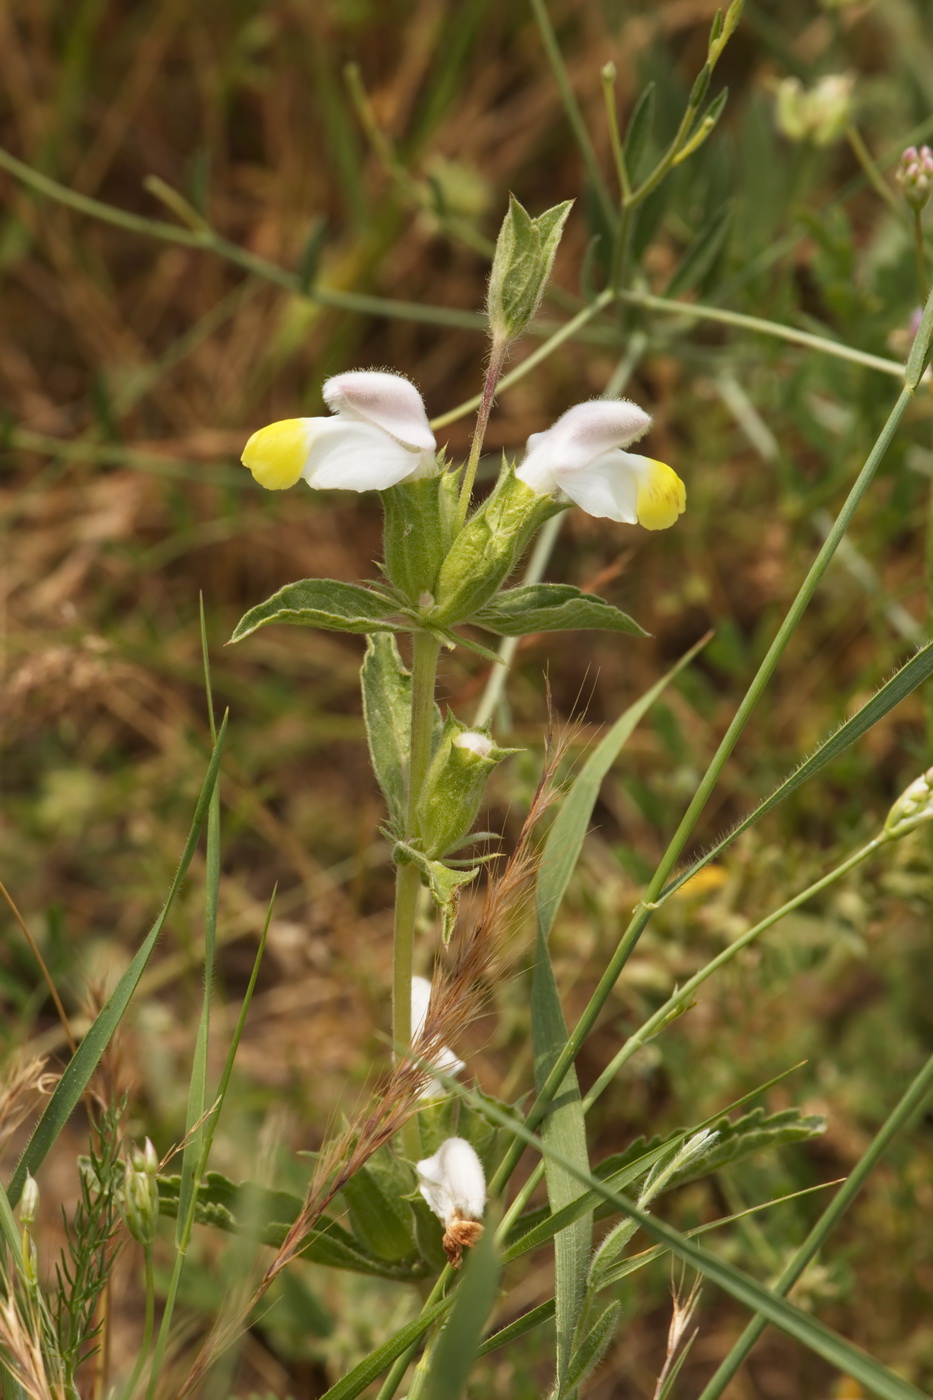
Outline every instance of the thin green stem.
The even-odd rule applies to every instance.
[[[610,229],[614,227],[617,215],[608,191],[581,111],[571,85],[560,49],[544,0],[531,0],[531,6],[555,80],[567,118],[586,166],[589,177],[600,204],[603,217]]]
[[[602,1009],[647,924],[667,880],[708,801],[747,722],[770,681],[780,659],[811,600],[883,458],[913,394],[909,387],[903,388],[875,444],[755,676],[653,876],[645,894],[615,950],[594,993],[558,1057],[528,1116],[529,1130],[541,1122]],[[524,1150],[516,1138],[508,1150],[490,1186],[490,1195],[501,1190]]]
[[[303,286],[299,277],[283,268],[238,246],[210,229],[195,230],[134,214],[77,192],[44,175],[0,148],[0,166],[33,192],[52,199],[80,213],[131,232],[178,245],[213,253],[267,281],[322,306],[360,313],[473,330],[482,328],[484,320],[474,313],[313,286]]]
[[[603,91],[610,142],[620,190],[621,203],[623,208],[631,198],[631,185],[618,123],[615,96],[616,69],[614,63],[607,63],[602,70]]]
[[[664,313],[711,321],[763,334],[859,364],[902,380],[904,376],[904,365],[790,326],[722,308],[696,303],[689,303],[632,290],[619,290],[616,294],[620,300]]]
[[[501,392],[517,383],[551,355],[564,343],[571,338],[591,320],[614,301],[615,295],[611,291],[605,290],[569,321],[551,334],[548,339],[510,372],[499,379],[497,389]],[[481,405],[485,396],[481,393],[439,416],[431,420],[431,427],[436,431],[461,418]]]
[[[393,1363],[375,1400],[392,1400],[403,1379],[408,1366],[416,1353],[419,1343],[417,1342],[410,1347]],[[445,1265],[433,1286],[421,1309],[422,1316],[443,1298],[451,1273],[450,1265]]]
[[[120,1392],[119,1400],[131,1400],[138,1381],[148,1357],[152,1342],[155,1304],[155,1288],[152,1245],[144,1247],[145,1304],[144,1327],[134,1368],[127,1382]]]
[[[879,168],[854,124],[847,126],[846,135],[850,146],[871,186],[900,222],[904,219],[904,208],[884,179]]]
[[[841,1188],[792,1257],[770,1292],[780,1297],[786,1296],[833,1231],[898,1132],[921,1107],[933,1089],[933,1056],[931,1056],[911,1084]],[[716,1400],[734,1375],[767,1325],[767,1321],[759,1314],[748,1325],[700,1395],[699,1400]]]
[[[477,470],[491,410],[508,347],[508,341],[497,338],[493,340],[482,393],[478,404],[476,421],[459,497],[454,533],[458,533],[463,527],[468,512]]]
[[[674,992],[623,1045],[590,1088],[583,1100],[583,1112],[588,1112],[632,1057],[669,1023],[687,1009],[695,993],[705,981],[786,916],[836,882],[889,841],[891,837],[876,837],[861,847],[829,872],[787,901],[732,942]],[[513,1201],[500,1226],[499,1239],[505,1239],[543,1176],[543,1163],[539,1162]]]
[[[427,632],[415,632],[413,642],[411,725],[406,824],[406,838],[410,841],[419,838],[418,807],[431,756],[435,686],[440,643]],[[415,929],[421,881],[417,868],[412,865],[397,865],[393,946],[392,1032],[397,1056],[402,1054],[412,1041],[411,998]],[[420,1157],[420,1133],[417,1119],[413,1117],[402,1128],[402,1139],[406,1152],[413,1161]]]
[[[926,263],[925,247],[920,210],[914,209],[913,214],[913,228],[916,265],[920,300],[925,302],[928,294],[928,281]]]

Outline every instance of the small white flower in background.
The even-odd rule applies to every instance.
[[[452,1137],[443,1142],[435,1155],[416,1164],[420,1191],[430,1208],[445,1224],[443,1244],[451,1267],[458,1268],[463,1248],[474,1245],[483,1231],[481,1220],[486,1204],[486,1186],[482,1165],[475,1150],[464,1138]]]
[[[918,213],[925,207],[933,192],[933,152],[928,145],[923,145],[918,149],[912,146],[904,150],[895,173],[895,179],[901,188],[908,203]]]
[[[821,77],[812,88],[806,89],[797,77],[787,77],[777,84],[776,94],[777,98],[776,116],[779,130],[791,140],[809,142],[818,146],[829,145],[842,136],[852,118],[854,78],[847,74],[832,74]]]
[[[241,459],[261,486],[271,490],[287,489],[302,478],[315,489],[385,490],[404,480],[428,476],[436,473],[436,444],[419,391],[403,376],[383,371],[350,371],[325,380],[322,394],[333,416],[286,419],[258,430],[248,440]]]
[[[417,1053],[418,1041],[424,1030],[431,994],[431,982],[424,977],[413,976],[411,987],[411,1013],[412,1045]],[[435,1068],[446,1074],[455,1075],[465,1068],[465,1062],[461,1061],[448,1047],[441,1047],[430,1063]],[[443,1086],[436,1080],[431,1080],[421,1091],[420,1098],[434,1098],[442,1095],[446,1092]]]
[[[571,407],[547,430],[529,437],[527,455],[514,474],[539,495],[563,493],[590,515],[628,523],[639,523],[651,531],[672,526],[685,507],[685,488],[676,473],[664,463],[623,450],[649,430],[651,417],[635,404],[624,400],[596,400]]]
[[[933,818],[933,768],[930,768],[910,783],[893,804],[884,825],[884,831],[889,837],[901,835],[916,826]]]

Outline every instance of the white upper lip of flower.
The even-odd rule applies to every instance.
[[[317,489],[386,490],[402,481],[431,475],[437,470],[435,456],[436,444],[419,391],[404,377],[383,371],[349,371],[326,380],[322,394],[333,416],[293,419],[269,425],[251,436],[242,458],[261,485],[271,489],[285,489],[301,478]]]
[[[596,400],[570,407],[548,430],[529,437],[527,454],[514,475],[538,494],[563,494],[593,516],[631,523],[641,522],[651,528],[665,528],[683,508],[683,485],[668,466],[623,450],[643,435],[652,423],[648,413],[627,400]]]
[[[486,1199],[485,1178],[481,1162],[473,1147],[464,1138],[452,1137],[443,1142],[435,1155],[416,1164],[421,1193],[431,1209],[447,1226],[458,1220],[481,1220],[485,1209]]]
[[[418,1042],[424,1030],[431,994],[431,982],[422,976],[413,976],[411,986],[411,1019],[412,1045],[417,1054]],[[430,1062],[432,1067],[447,1075],[455,1075],[465,1068],[465,1063],[456,1056],[448,1047],[442,1046]],[[443,1094],[445,1090],[439,1081],[431,1080],[421,1092],[421,1098],[432,1098]]]

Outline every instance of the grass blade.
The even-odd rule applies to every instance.
[[[775,1284],[774,1295],[784,1295],[792,1288],[840,1220],[896,1134],[922,1105],[933,1089],[933,1056],[931,1056],[911,1084],[828,1207],[793,1256]],[[716,1400],[739,1368],[766,1326],[766,1320],[759,1314],[746,1328],[701,1394],[700,1400]]]
[[[428,1363],[428,1378],[424,1393],[425,1400],[455,1400],[462,1395],[478,1350],[483,1329],[497,1297],[500,1266],[495,1246],[493,1229],[488,1227],[472,1250],[461,1281],[456,1290],[451,1316],[442,1331]]]
[[[8,1188],[9,1205],[16,1207],[28,1172],[34,1175],[59,1135],[86,1088],[138,985],[192,859],[217,779],[227,724],[226,715],[220,729],[198,800],[183,854],[163,908],[143,943],[69,1062],[15,1169]]]

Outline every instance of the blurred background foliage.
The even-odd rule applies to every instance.
[[[235,1177],[255,1173],[280,1141],[313,1148],[386,1052],[391,879],[359,713],[357,639],[273,629],[224,652],[239,613],[294,577],[367,578],[381,538],[376,497],[261,492],[237,462],[245,437],[271,419],[321,412],[320,382],[346,367],[385,366],[410,374],[437,415],[479,391],[485,346],[480,315],[492,241],[512,190],[533,213],[570,196],[577,200],[537,330],[514,351],[513,368],[605,283],[604,209],[573,133],[532,7],[479,0],[8,0],[0,9],[0,139],[5,150],[72,191],[142,217],[213,232],[211,248],[185,247],[85,215],[0,173],[0,513],[4,535],[3,878],[40,946],[75,1023],[128,959],[171,879],[209,746],[200,659],[198,593],[206,606],[216,700],[232,712],[224,769],[223,976],[233,1018],[274,882],[278,902],[215,1165]],[[848,142],[793,145],[776,129],[773,92],[781,78],[853,74],[856,124],[887,179],[902,147],[933,132],[933,52],[924,4],[751,0],[713,81],[730,99],[713,137],[648,201],[634,234],[633,300],[604,314],[501,396],[486,440],[489,465],[629,366],[628,393],[656,417],[648,448],[686,479],[689,512],[662,536],[569,513],[547,577],[601,590],[650,629],[650,640],[545,636],[522,643],[497,736],[528,751],[498,776],[491,824],[515,830],[537,776],[548,673],[558,720],[580,717],[585,744],[709,628],[713,640],[636,736],[609,781],[553,947],[569,1021],[581,1007],[898,390],[895,376],[741,328],[644,305],[643,294],[671,295],[797,327],[892,361],[903,357],[919,293],[909,228],[870,188]],[[699,1120],[800,1059],[808,1063],[768,1100],[829,1114],[825,1138],[683,1193],[671,1206],[680,1225],[846,1173],[911,1075],[929,1035],[930,845],[920,832],[784,923],[704,989],[699,1004],[643,1052],[593,1114],[598,1156],[644,1132]],[[701,845],[746,811],[928,636],[924,544],[933,473],[933,407],[925,388],[703,820]],[[915,696],[666,907],[651,925],[578,1066],[585,1088],[629,1030],[724,944],[877,830],[894,795],[931,761],[922,699]],[[897,1143],[804,1292],[827,1321],[923,1386],[933,1382],[932,1267],[917,1220],[930,1219],[932,1149],[929,1119]],[[646,84],[655,85],[649,154],[671,138],[704,55],[715,4],[702,0],[553,0],[548,10],[606,189],[616,197],[600,70],[611,59],[622,130]],[[244,1348],[239,1393],[313,1394],[398,1323],[382,1285],[298,1270]],[[111,1069],[132,1091],[127,1131],[165,1145],[180,1136],[199,979],[200,895],[192,879]],[[630,1322],[590,1390],[595,1397],[650,1396],[663,1356],[671,1281],[663,1268],[624,1295]],[[517,1096],[531,1084],[524,946],[465,1054],[488,1092]],[[60,1057],[64,1043],[27,947],[9,920],[0,953],[1,1045]],[[851,1393],[819,1362],[770,1332],[730,1395],[788,1397]],[[819,1197],[776,1209],[722,1244],[742,1266],[770,1279],[819,1209]],[[743,1319],[710,1291],[681,1385],[694,1392]],[[547,1350],[499,1357],[475,1395],[539,1395]],[[468,718],[488,678],[485,664],[469,656],[443,664],[443,697]],[[513,1284],[515,1309],[547,1293],[545,1262]],[[439,434],[462,455],[472,419],[463,413]],[[132,1353],[134,1291],[129,1270],[120,1345]],[[204,1306],[214,1242],[204,1239],[199,1305]],[[76,1194],[73,1160],[57,1167],[63,1198]]]

